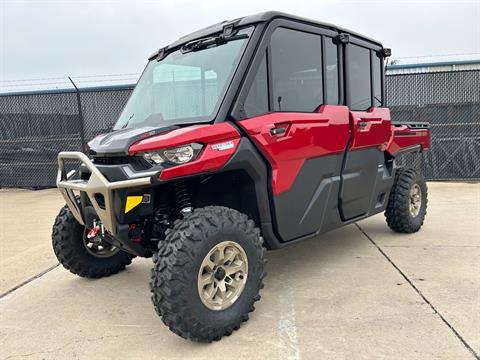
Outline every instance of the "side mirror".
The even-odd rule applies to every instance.
[[[386,58],[391,56],[391,49],[389,48],[382,48],[381,53],[382,57]]]

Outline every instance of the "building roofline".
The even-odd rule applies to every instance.
[[[391,64],[387,66],[387,69],[391,70],[396,69],[407,69],[411,68],[432,67],[441,66],[458,65],[479,64],[480,66],[480,59],[476,60],[465,60],[451,61],[433,62],[429,62],[413,64]]]

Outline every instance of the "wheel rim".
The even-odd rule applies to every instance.
[[[410,201],[409,208],[411,216],[414,217],[418,216],[421,206],[421,189],[419,185],[415,184],[411,187],[410,192]]]
[[[88,238],[87,233],[88,235],[88,229],[85,228],[83,238],[83,243],[88,253],[96,257],[101,258],[106,258],[110,257],[114,255],[120,251],[120,249],[104,241],[100,235],[98,235],[92,238]]]
[[[200,267],[198,275],[198,290],[200,298],[204,305],[209,309],[218,311],[223,310],[233,305],[240,296],[244,289],[248,275],[248,262],[246,254],[244,250],[238,243],[230,241],[224,241],[213,247],[205,257]]]

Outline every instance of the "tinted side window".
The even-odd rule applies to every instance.
[[[382,98],[381,81],[382,80],[381,75],[382,62],[380,57],[379,56],[376,52],[373,52],[372,55],[373,76],[374,88],[374,107],[378,107],[382,106],[383,102]]]
[[[328,37],[324,37],[325,44],[324,48],[325,54],[325,62],[326,90],[326,104],[338,104],[339,99],[338,76],[338,69],[337,46],[335,43],[333,38]]]
[[[347,69],[349,78],[350,102],[350,106],[351,110],[367,110],[371,105],[371,96],[370,69],[371,71],[370,62],[370,50],[353,44],[348,44]]]
[[[313,112],[317,107],[323,103],[322,72],[321,53],[321,36],[283,28],[277,28],[272,35],[270,45],[271,51],[273,107],[274,111],[288,111]]]
[[[244,103],[244,110],[246,117],[252,117],[260,115],[268,112],[268,94],[267,73],[266,56],[264,55],[256,74]]]

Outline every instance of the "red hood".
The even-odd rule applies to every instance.
[[[177,129],[164,133],[140,140],[131,145],[128,152],[130,156],[139,152],[143,152],[167,148],[178,146],[195,142],[206,144],[240,137],[238,132],[230,123],[224,122],[223,123],[203,125],[195,125]]]

